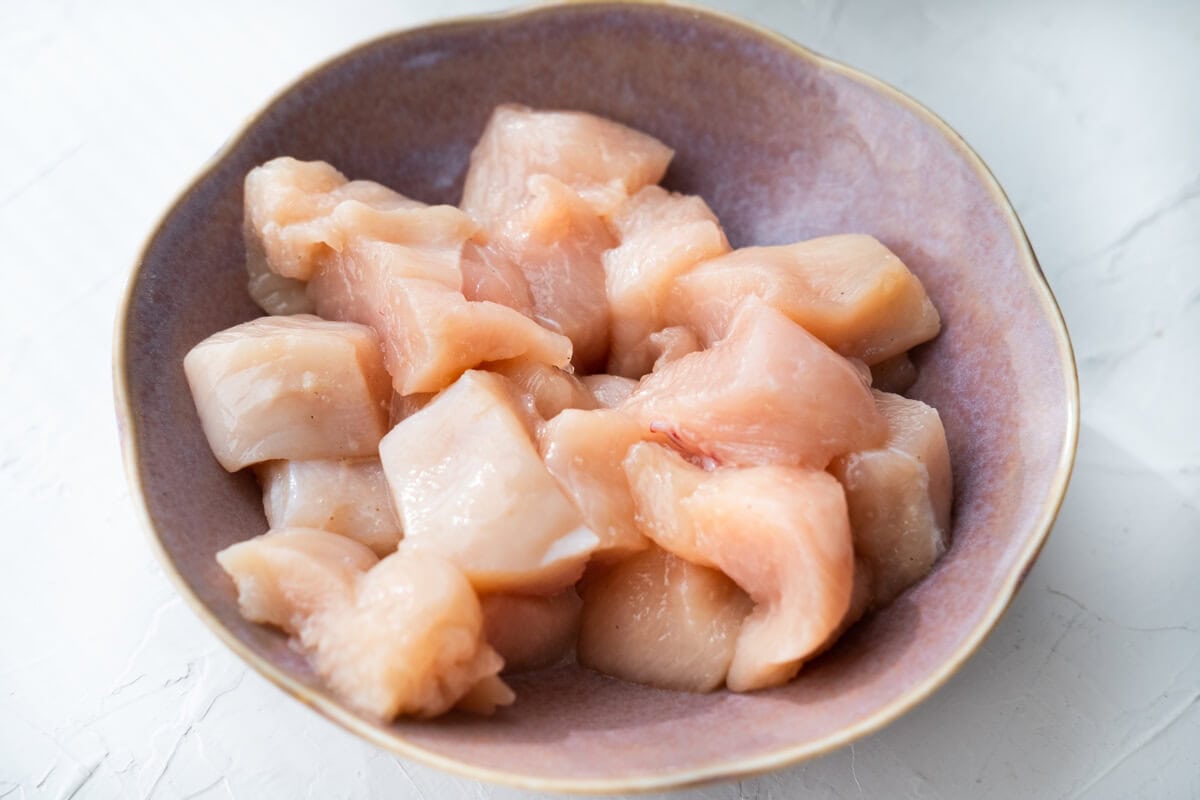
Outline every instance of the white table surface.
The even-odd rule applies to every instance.
[[[892,82],[943,115],[983,155],[1013,199],[1064,310],[1078,355],[1083,397],[1082,432],[1073,483],[1054,532],[1015,603],[977,655],[935,696],[889,728],[840,752],[776,774],[694,790],[692,798],[1200,798],[1200,221],[1200,2],[955,2],[732,0],[719,4]],[[133,515],[119,462],[110,386],[111,331],[116,305],[139,245],[167,203],[246,116],[302,69],[369,36],[429,19],[497,7],[491,2],[386,0],[279,3],[215,0],[187,4],[0,0],[0,332],[0,505],[8,516],[0,540],[0,798],[517,798],[528,794],[460,779],[386,755],[317,717],[241,664],[187,610],[155,561]]]

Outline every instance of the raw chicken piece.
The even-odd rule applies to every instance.
[[[835,455],[878,445],[886,435],[886,426],[858,372],[845,360],[779,312],[756,300],[749,300],[734,320],[728,336],[709,349],[685,356],[646,377],[622,408],[651,430],[664,432],[683,450],[724,464],[745,465],[776,463],[824,468]]]
[[[940,327],[939,317],[921,283],[895,255],[870,235],[840,235],[820,238],[786,246],[745,248],[702,264],[678,279],[672,290],[667,317],[674,324],[689,325],[709,344],[723,337],[741,304],[749,297],[759,297],[815,335],[841,355],[858,357],[871,366],[936,336]]]
[[[345,460],[274,461],[258,466],[256,473],[263,490],[264,509],[270,528],[318,528],[349,537],[369,547],[381,557],[393,552],[401,538],[401,526],[393,507],[390,492],[378,458]]]
[[[715,566],[747,592],[756,605],[742,627],[726,682],[731,691],[749,691],[779,685],[793,678],[802,663],[821,649],[848,614],[854,581],[854,554],[843,489],[827,472],[778,465],[706,472],[686,463],[679,455],[656,445],[638,445],[625,461],[640,519],[657,520],[642,529],[658,545],[691,562]],[[673,474],[668,482],[655,475]]]
[[[684,502],[700,531],[700,540],[724,573],[744,588],[757,605],[743,626],[726,684],[734,691],[748,691],[782,684],[794,676],[803,662],[818,653],[849,612],[854,586],[854,552],[844,494],[840,485],[825,472],[775,466],[721,471]],[[747,499],[754,497],[753,509],[748,513]]]
[[[525,356],[556,366],[566,366],[571,360],[571,342],[510,308],[489,302],[468,302],[462,294],[434,281],[394,278],[380,273],[374,264],[364,262],[362,271],[339,273],[341,269],[324,271],[309,285],[310,295],[316,299],[318,311],[325,317],[370,321],[384,342],[385,356],[394,389],[402,395],[438,391],[453,382],[463,371],[489,361]]]
[[[702,343],[690,329],[682,326],[671,326],[650,334],[647,340],[648,353],[652,358],[652,370],[658,370],[688,354],[704,349]]]
[[[470,692],[470,708],[486,713],[492,709],[480,706],[481,695],[500,705],[511,703],[513,694],[498,693],[494,677],[503,666],[503,660],[483,639],[483,615],[475,593],[459,571],[444,559],[426,553],[398,552],[383,560],[357,581],[354,605],[329,613],[321,622],[306,629],[301,643],[314,653],[315,668],[348,703],[362,712],[387,720],[401,714],[430,718],[445,712]],[[482,681],[486,692],[471,692]]]
[[[598,214],[610,214],[627,196],[661,180],[674,151],[652,137],[612,121],[581,112],[537,111],[518,105],[498,105],[472,153],[461,205],[469,213],[488,227],[497,222],[524,199],[527,179],[538,174],[553,176],[580,194]]]
[[[873,392],[877,405],[888,424],[889,436],[881,448],[843,455],[830,465],[830,471],[845,487],[856,552],[871,567],[873,602],[877,607],[891,602],[902,591],[926,575],[945,550],[949,536],[952,489],[949,455],[944,430],[937,411],[921,402],[882,392]]]
[[[244,235],[246,250],[246,265],[248,276],[248,290],[251,297],[266,313],[277,315],[306,314],[314,313],[315,306],[307,294],[305,281],[284,277],[272,271],[268,262],[263,242],[251,229],[248,222],[244,227]]]
[[[504,376],[521,392],[532,398],[536,412],[543,420],[550,420],[565,409],[591,409],[597,406],[595,399],[583,384],[572,374],[562,369],[529,359],[519,358],[482,365],[488,370]]]
[[[315,305],[307,295],[305,282],[315,274],[319,259],[331,247],[340,247],[340,236],[330,216],[337,205],[344,200],[357,200],[380,209],[418,208],[424,205],[371,181],[347,182],[342,174],[325,162],[303,162],[284,157],[275,159],[251,171],[246,177],[243,231],[247,253],[248,289],[253,299],[269,314],[314,313]]]
[[[581,382],[592,394],[600,408],[616,408],[630,396],[638,385],[636,380],[609,374],[595,374],[582,377]]]
[[[412,279],[438,283],[453,291],[461,293],[463,286],[461,263],[464,244],[479,229],[468,217],[456,208],[444,205],[381,209],[356,200],[346,200],[338,204],[330,214],[330,224],[338,238],[337,247],[317,259],[319,269],[312,277],[332,269],[335,276],[351,281],[368,270],[392,280]]]
[[[505,379],[489,372],[469,371],[422,410],[398,424],[380,443],[380,456],[406,535],[400,549],[436,553],[454,562],[480,591],[504,591],[534,594],[554,593],[576,581],[598,538],[584,526],[581,517],[543,465]]]
[[[880,391],[899,394],[908,390],[915,382],[918,376],[915,366],[906,352],[887,359],[871,367],[872,387]]]
[[[540,436],[540,447],[546,468],[552,474],[580,511],[586,524],[600,540],[592,557],[606,560],[619,559],[647,546],[647,541],[639,531],[634,518],[634,508],[629,486],[622,464],[629,448],[646,437],[644,430],[631,418],[617,411],[604,409],[589,411],[567,409],[543,426]]]
[[[334,237],[330,227],[329,214],[340,200],[333,192],[347,183],[345,176],[323,161],[304,162],[288,157],[280,157],[267,162],[247,173],[244,184],[244,232],[248,248],[260,251],[272,271],[283,277],[301,281],[309,280],[317,268],[316,257]]]
[[[358,710],[388,720],[401,713],[430,717],[444,712],[480,683],[485,685],[470,704],[484,711],[480,696],[501,705],[513,701],[494,682],[504,661],[482,640],[483,620],[478,600],[464,577],[445,560],[422,554],[394,554],[380,562],[369,549],[351,539],[325,531],[296,528],[277,530],[222,550],[216,558],[237,584],[240,610],[248,620],[276,625],[292,636],[333,690]]]
[[[654,442],[643,442],[634,445],[629,449],[622,465],[628,481],[634,506],[635,520],[639,530],[657,545],[698,565],[710,567],[716,566],[710,555],[700,549],[697,540],[698,533],[689,514],[685,513],[681,503],[701,486],[710,474],[685,460],[681,455]]]
[[[729,252],[730,248],[715,216],[701,197],[673,194],[657,186],[647,186],[619,208],[611,223],[621,243],[604,254],[605,286],[611,312],[611,347],[607,372],[637,378],[647,373],[664,349],[649,342],[650,335],[665,326],[664,305],[674,280],[700,262]]]
[[[479,241],[488,237],[481,233],[464,245],[461,263],[463,285],[462,290],[467,300],[493,302],[512,308],[531,318],[534,313],[534,306],[528,283],[518,264],[507,254],[502,244],[495,241]]]
[[[752,605],[745,593],[719,571],[693,564],[653,546],[585,583],[577,659],[584,666],[618,678],[669,689],[708,693],[724,683],[742,623]]]
[[[197,344],[184,359],[184,370],[209,444],[221,466],[232,472],[258,462],[279,459],[302,460],[372,456],[386,429],[390,390],[376,335],[370,328],[356,324],[326,321],[307,314],[287,317],[263,317],[222,331]]]
[[[264,262],[279,276],[301,281],[311,280],[319,266],[320,256],[331,248],[340,250],[341,236],[330,216],[338,204],[346,200],[355,200],[382,210],[418,208],[424,205],[371,181],[347,181],[343,174],[327,163],[319,161],[305,162],[282,156],[249,171],[244,184],[244,231],[249,252],[255,253],[247,262],[252,276],[262,273],[260,264]]]
[[[480,597],[486,641],[504,658],[506,673],[528,671],[553,665],[563,660],[573,649],[578,630],[581,602],[573,587],[550,596],[536,596],[513,594],[485,594]]]
[[[493,231],[510,259],[519,265],[528,285],[533,302],[533,317],[547,327],[568,336],[573,344],[573,364],[581,371],[593,371],[604,363],[608,347],[609,311],[604,292],[603,252],[615,243],[604,223],[572,189],[547,174],[530,177],[525,201]]]
[[[240,613],[250,621],[275,625],[291,635],[299,635],[309,619],[319,612],[350,605],[353,601],[357,577],[375,565],[379,560],[369,548],[349,538],[322,530],[299,528],[271,530],[266,534],[227,547],[216,554],[217,561],[236,583]]]
[[[325,318],[358,322],[374,327],[384,342],[386,362],[397,391],[403,394],[441,390],[466,369],[483,362],[526,354],[561,366],[570,359],[570,343],[506,306],[488,302],[468,302],[462,291],[496,291],[492,278],[499,281],[503,266],[491,259],[485,266],[475,260],[468,264],[469,287],[462,266],[464,243],[478,233],[478,226],[459,210],[449,206],[426,206],[368,181],[350,182],[326,163],[277,159],[253,171],[247,179],[246,212],[252,262],[257,239],[271,269],[284,277],[309,281],[306,290],[310,306]],[[260,286],[260,293],[289,292],[272,303],[293,302],[295,285],[271,281]]]

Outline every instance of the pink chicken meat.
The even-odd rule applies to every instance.
[[[744,248],[702,264],[681,277],[673,286],[668,315],[673,324],[688,325],[710,344],[724,336],[743,301],[755,296],[794,320],[842,356],[858,358],[871,366],[936,336],[940,328],[940,318],[921,283],[898,257],[871,236],[854,234],[824,237],[784,246]]]
[[[845,498],[838,482],[824,471],[780,466],[723,469],[708,473],[684,461],[679,455],[657,444],[637,444],[624,461],[643,531],[661,547],[696,564],[719,569],[745,590],[756,605],[741,627],[726,683],[733,691],[748,691],[779,685],[794,676],[804,660],[817,653],[841,623],[850,607],[854,578],[854,555]]]
[[[386,429],[390,387],[375,333],[367,326],[323,320],[311,315],[263,317],[212,335],[192,348],[184,359],[184,370],[211,450],[224,468],[231,471],[272,459],[330,459],[373,456]]]
[[[493,231],[495,248],[519,266],[531,292],[533,317],[548,328],[566,335],[573,344],[572,362],[577,369],[591,371],[603,364],[608,350],[609,310],[604,298],[604,271],[601,255],[614,243],[605,224],[574,190],[549,175],[535,175],[529,178],[524,202]]]
[[[579,509],[586,524],[599,540],[592,558],[607,561],[618,560],[646,547],[648,543],[635,523],[633,501],[622,463],[630,447],[645,438],[641,427],[631,418],[617,411],[601,409],[592,411],[565,410],[544,426],[539,436],[541,453],[547,469]]]
[[[878,448],[842,455],[831,464],[830,471],[845,487],[857,553],[870,569],[872,602],[883,606],[927,574],[945,550],[949,541],[952,488],[949,453],[945,433],[937,411],[924,403],[893,394],[874,392],[875,400],[888,425],[888,439]]]
[[[798,325],[764,303],[749,300],[738,313],[726,337],[707,350],[686,355],[646,377],[621,408],[651,431],[666,433],[682,450],[727,465],[786,464],[824,468],[834,456],[879,444],[886,435],[886,426],[861,375],[847,362]]]
[[[275,625],[289,633],[320,675],[356,710],[387,721],[399,714],[435,716],[448,710],[470,693],[474,693],[472,710],[488,713],[497,705],[512,703],[513,695],[496,677],[504,661],[484,640],[482,613],[477,598],[462,575],[444,560],[421,554],[395,554],[381,561],[366,547],[338,534],[300,528],[277,530],[222,550],[216,558],[236,584],[243,615],[252,620]]]
[[[270,528],[317,528],[346,536],[368,546],[381,557],[393,552],[402,536],[401,529],[381,465],[377,458],[271,462],[256,467],[256,473],[263,491],[264,509]]]
[[[576,582],[598,541],[543,464],[505,378],[487,372],[469,371],[420,411],[398,424],[380,443],[380,456],[405,532],[401,549],[439,554],[458,566],[478,590],[545,594],[554,593]]]
[[[932,571],[949,544],[952,486],[947,435],[934,408],[891,392],[925,389],[916,370],[941,351],[911,350],[938,335],[942,320],[916,274],[878,239],[858,233],[734,250],[706,201],[660,187],[674,151],[652,136],[582,111],[543,111],[509,103],[494,108],[469,159],[460,206],[428,205],[370,180],[351,180],[328,163],[276,157],[246,174],[242,223],[249,294],[268,315],[212,335],[188,352],[183,366],[205,436],[219,464],[230,472],[252,466],[260,483],[269,531],[218,552],[245,619],[279,628],[345,707],[373,720],[436,716],[453,709],[489,714],[517,699],[501,674],[584,668],[665,690],[748,692],[783,685],[866,614],[877,612]]]
[[[694,692],[712,692],[724,683],[734,655],[742,622],[753,606],[746,594],[720,571],[692,563],[654,546],[625,560],[585,583],[578,649],[579,663],[608,675],[662,688]]]
[[[560,366],[570,362],[571,343],[508,306],[484,300],[468,300],[464,293],[463,248],[479,227],[459,210],[448,206],[425,206],[370,182],[350,182],[326,164],[285,160],[270,161],[247,176],[247,212],[249,229],[263,245],[267,264],[273,273],[293,280],[307,281],[306,295],[320,316],[370,325],[379,333],[395,390],[402,394],[438,391],[464,371],[482,362],[526,355]],[[471,272],[472,286],[478,288],[481,279],[479,268]]]
[[[729,244],[713,213],[701,198],[670,193],[657,186],[649,186],[639,192],[619,208],[611,223],[619,238],[619,245],[604,254],[605,285],[612,327],[608,372],[634,378],[644,375],[673,342],[680,338],[678,332],[662,343],[650,341],[653,333],[666,326],[665,306],[668,295],[677,278],[700,262],[729,252]]]
[[[524,200],[529,177],[547,174],[578,193],[599,216],[610,214],[627,196],[661,180],[674,153],[669,147],[650,136],[617,123],[587,113],[568,111],[536,111],[525,106],[507,104],[496,107],[471,155],[461,204],[464,210],[486,227],[495,225]]]

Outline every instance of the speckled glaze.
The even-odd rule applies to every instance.
[[[1071,349],[1060,314],[1009,203],[979,159],[940,120],[890,87],[735,20],[682,7],[636,3],[579,3],[443,24],[384,37],[318,68],[281,94],[235,138],[167,213],[137,264],[117,327],[116,392],[127,470],[155,546],[186,599],[225,642],[271,680],[333,720],[397,753],[475,777],[546,790],[609,792],[662,788],[775,768],[839,746],[882,726],[931,693],[970,655],[1003,612],[1049,531],[1069,477],[1078,426],[1078,395]],[[277,633],[241,620],[232,584],[212,559],[218,549],[266,530],[258,491],[250,474],[226,475],[209,453],[183,376],[182,357],[201,338],[258,314],[246,292],[240,231],[242,178],[249,168],[278,154],[329,161],[353,178],[375,179],[428,202],[457,202],[470,149],[494,104],[507,101],[595,112],[653,133],[678,151],[666,184],[704,197],[719,215],[734,245],[781,243],[834,232],[871,232],[895,251],[921,278],[942,315],[944,332],[914,355],[922,375],[912,394],[938,407],[948,433],[955,477],[954,542],[931,575],[885,610],[864,621],[786,687],[750,695],[673,693],[619,682],[571,666],[515,678],[519,702],[492,719],[455,714],[435,721],[378,725],[340,707]]]

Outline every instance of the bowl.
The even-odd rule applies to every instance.
[[[660,789],[773,769],[837,748],[880,728],[932,693],[971,655],[1005,610],[1048,534],[1068,482],[1078,429],[1077,378],[1064,322],[1011,205],[983,163],[945,123],[894,88],[771,33],[718,14],[668,4],[572,3],[451,22],[384,36],[318,67],[278,95],[230,141],[165,214],[136,265],[116,331],[115,384],[124,455],[132,492],[164,567],[198,615],[245,661],[300,701],[383,749],[475,778],[542,790],[612,792]],[[279,633],[240,618],[232,584],[213,559],[217,550],[266,530],[259,493],[250,474],[226,474],[210,455],[183,375],[182,356],[207,335],[260,314],[247,295],[240,230],[242,177],[252,166],[278,155],[327,160],[352,177],[374,179],[427,202],[457,202],[469,152],[496,103],[591,111],[650,132],[678,151],[665,183],[676,190],[702,195],[716,211],[734,245],[783,243],[835,232],[872,233],[899,255],[922,280],[945,322],[941,336],[914,353],[921,377],[911,393],[941,411],[956,474],[953,544],[926,580],[862,623],[785,687],[759,693],[690,695],[623,683],[573,666],[515,677],[518,702],[492,719],[455,714],[436,720],[382,724],[355,715],[325,689]]]

